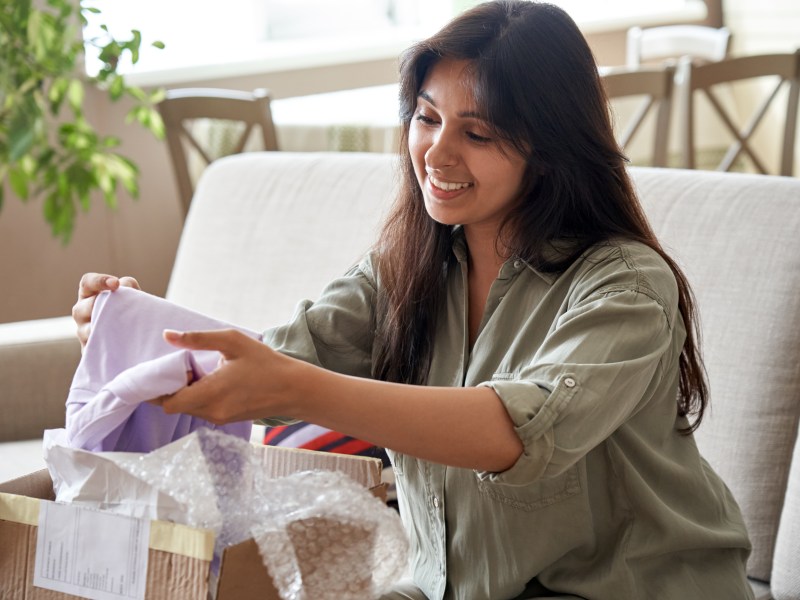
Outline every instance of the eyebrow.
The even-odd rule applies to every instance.
[[[463,118],[471,118],[487,122],[489,121],[484,116],[479,113],[475,111],[465,111],[457,114],[458,117]],[[418,95],[418,98],[422,98],[429,103],[434,107],[438,107],[436,103],[433,99],[425,90],[421,90]]]

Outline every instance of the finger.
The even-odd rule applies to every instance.
[[[147,403],[163,407],[165,401],[170,400],[174,396],[174,392],[173,394],[165,394],[147,401]],[[194,375],[193,371],[189,370],[186,373],[186,386],[192,383],[194,379]]]
[[[171,396],[172,395],[163,395],[148,401],[145,401],[149,404],[152,404],[158,406],[163,406],[164,402],[168,400]]]
[[[93,309],[96,295],[79,301],[72,307],[72,315],[77,327],[77,336],[83,348],[87,344],[91,331],[91,316]]]
[[[79,300],[72,306],[72,316],[74,321],[79,325],[83,324],[90,321],[95,301],[97,296],[92,296]]]
[[[167,329],[163,333],[163,337],[169,343],[177,347],[194,350],[209,350],[218,351],[228,358],[239,355],[244,343],[248,338],[238,331],[232,329],[203,331],[183,332]]]
[[[141,290],[140,284],[138,282],[135,278],[129,276],[125,276],[119,279],[119,283],[121,286],[133,288],[139,290]]]
[[[94,273],[86,273],[81,278],[79,285],[79,292],[78,296],[79,300],[95,296],[101,292],[107,290],[114,291],[119,287],[120,281],[117,277],[110,275]]]
[[[159,398],[160,404],[165,413],[170,414],[183,413],[200,417],[215,423],[221,423],[224,418],[220,411],[225,405],[219,400],[224,397],[225,393],[224,383],[219,381],[212,373],[171,395]]]
[[[92,324],[88,323],[77,327],[77,336],[83,350],[86,345],[88,341],[91,331],[91,325]]]

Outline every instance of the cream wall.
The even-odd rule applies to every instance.
[[[739,54],[777,52],[788,52],[800,47],[800,4],[795,0],[725,0],[724,7],[727,24],[735,33],[733,40],[733,52]]]

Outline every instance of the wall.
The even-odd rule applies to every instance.
[[[789,52],[800,46],[800,6],[796,0],[724,0],[725,18],[728,26],[734,31],[733,46],[734,53],[741,54],[775,52]]]

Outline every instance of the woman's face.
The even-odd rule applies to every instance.
[[[490,126],[479,115],[473,96],[468,62],[443,59],[434,64],[429,70],[418,95],[416,109],[410,125],[408,145],[416,176],[422,191],[427,212],[435,221],[449,225],[463,224],[466,234],[481,233],[495,240],[501,222],[518,201],[525,170],[525,159],[509,145],[494,137]]]

